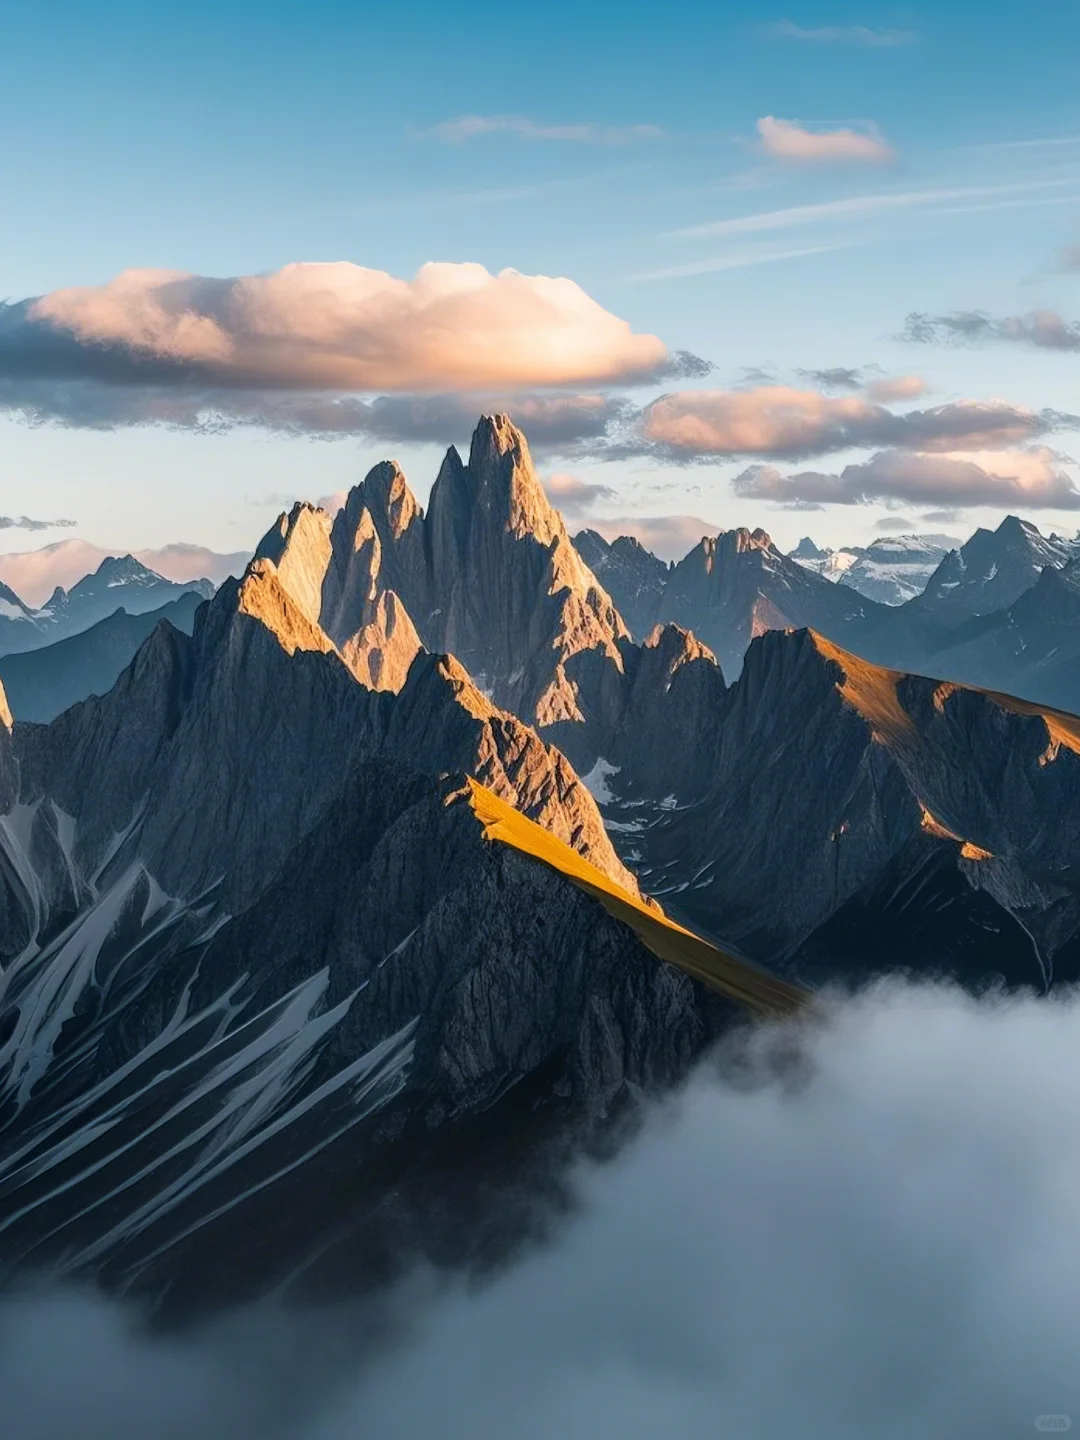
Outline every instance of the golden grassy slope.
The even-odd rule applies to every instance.
[[[612,916],[631,928],[650,951],[737,1002],[765,1014],[789,1013],[807,1001],[810,994],[722,951],[666,917],[661,911],[632,896],[571,848],[470,778],[468,802],[481,824],[486,840],[507,845],[554,869],[599,901]]]

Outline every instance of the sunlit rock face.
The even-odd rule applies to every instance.
[[[378,688],[398,690],[418,649],[453,653],[496,703],[541,726],[581,717],[578,692],[565,670],[568,658],[594,649],[616,666],[628,632],[610,598],[574,548],[562,521],[545,497],[523,436],[505,416],[484,417],[474,433],[467,465],[452,448],[442,464],[425,517],[397,465],[382,462],[351,493],[335,519],[302,505],[276,523],[257,552],[275,560],[280,578],[305,614],[319,623],[366,684],[374,677],[369,655],[378,654]]]

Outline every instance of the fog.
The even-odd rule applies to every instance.
[[[680,1096],[649,1108],[641,1132],[613,1163],[580,1165],[573,1182],[578,1205],[553,1240],[484,1284],[414,1275],[378,1312],[354,1307],[297,1317],[267,1306],[236,1313],[196,1333],[151,1340],[133,1313],[85,1294],[37,1292],[12,1295],[0,1305],[0,1393],[9,1440],[218,1440],[344,1440],[598,1440],[668,1436],[819,1440],[1033,1435],[1039,1417],[1069,1415],[1080,1425],[1080,1011],[1073,1000],[974,1001],[951,991],[891,986],[836,1004],[826,1022],[794,1031],[762,1030],[703,1064]]]

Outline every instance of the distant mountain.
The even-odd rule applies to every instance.
[[[59,588],[54,591],[47,604],[32,611],[8,591],[7,610],[0,609],[0,656],[30,651],[82,632],[121,608],[132,616],[158,609],[190,592],[204,599],[213,594],[213,584],[204,579],[178,584],[168,581],[129,555],[105,559],[93,574],[85,576],[68,591]]]
[[[1062,568],[1047,565],[1035,583],[1007,608],[967,620],[950,632],[927,657],[928,665],[938,672],[965,682],[1020,695],[1030,700],[1080,713],[1080,560],[1074,560]]]
[[[806,537],[790,554],[792,558],[827,579],[849,586],[868,598],[885,605],[900,605],[922,592],[944,557],[958,543],[946,536],[913,534],[883,537],[864,547],[846,547],[836,550],[822,550]]]
[[[832,585],[778,550],[766,531],[739,529],[704,538],[671,572],[660,603],[658,621],[674,623],[696,635],[716,656],[727,680],[735,680],[741,669],[744,654],[754,637],[768,630],[810,627],[850,645],[876,618],[877,605],[848,589]]]
[[[46,723],[80,700],[109,691],[157,623],[164,619],[188,635],[192,631],[195,613],[203,598],[192,590],[158,609],[131,616],[122,608],[74,636],[28,652],[12,654],[0,658],[0,679],[15,719]]]
[[[912,535],[882,537],[860,551],[838,577],[839,583],[849,586],[868,598],[886,605],[897,606],[922,594],[943,559],[956,542],[945,535]]]
[[[912,602],[912,611],[931,613],[938,623],[952,624],[1010,606],[1037,581],[1045,566],[1063,567],[1072,557],[1071,545],[1055,536],[1045,538],[1037,527],[1010,514],[993,532],[980,527],[960,549],[949,552],[941,561],[920,597]]]
[[[69,538],[31,551],[0,554],[0,580],[17,592],[31,608],[44,604],[57,588],[68,590],[81,578],[94,571],[107,559],[126,552],[122,549],[108,549],[80,539]],[[134,558],[151,570],[169,580],[180,583],[206,578],[217,586],[227,577],[241,575],[250,557],[250,551],[219,553],[203,546],[178,543],[156,548],[134,551]]]
[[[643,546],[635,537],[621,536],[609,543],[597,531],[586,529],[573,536],[574,547],[592,572],[607,590],[634,639],[640,642],[650,633],[656,622],[662,597],[671,567]]]
[[[804,562],[811,562],[824,561],[833,553],[831,549],[819,547],[809,536],[802,538],[794,549],[789,552],[792,558]]]
[[[369,1283],[403,1249],[427,1245],[441,1260],[491,1242],[491,1193],[540,1158],[549,1171],[554,1137],[599,1126],[642,1092],[675,1081],[744,1004],[771,1013],[799,1003],[801,994],[688,934],[643,900],[613,851],[594,802],[564,757],[482,696],[456,660],[419,653],[398,694],[361,685],[288,586],[302,589],[301,540],[328,539],[320,522],[299,516],[279,565],[264,555],[199,610],[191,638],[160,622],[109,694],[72,707],[50,725],[0,727],[0,1188],[0,1257],[147,1291],[177,1306],[266,1289],[303,1267],[310,1283]]]
[[[859,977],[897,966],[953,976],[976,986],[994,975],[1039,989],[1080,978],[1080,720],[1003,696],[872,667],[808,631],[756,637],[737,684],[727,688],[707,653],[686,636],[669,630],[653,637],[606,716],[606,730],[594,728],[591,754],[579,752],[576,763],[597,795],[616,846],[648,891],[718,942],[809,983]]]

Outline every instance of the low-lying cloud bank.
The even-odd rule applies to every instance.
[[[1080,1416],[1080,1210],[1080,1149],[1073,1138],[1080,1097],[1080,1012],[1073,1000],[974,1001],[950,991],[893,986],[838,1005],[827,1023],[795,1035],[764,1031],[701,1069],[683,1096],[652,1109],[642,1133],[616,1162],[578,1171],[578,1211],[556,1240],[480,1288],[456,1283],[423,1301],[402,1293],[389,1313],[411,1322],[396,1344],[375,1348],[370,1316],[354,1310],[301,1320],[259,1310],[235,1316],[199,1335],[159,1342],[140,1337],[117,1310],[81,1296],[9,1297],[0,1307],[0,1390],[11,1440],[49,1440],[72,1433],[90,1440],[341,1440],[361,1433],[368,1440],[581,1440],[738,1435],[826,1440],[974,1440],[1034,1433],[1038,1416]]]

